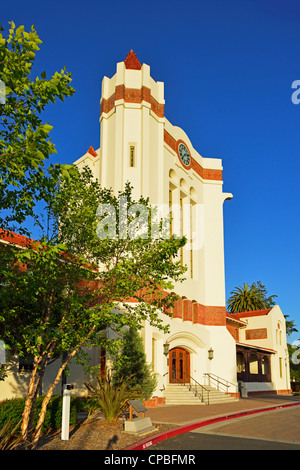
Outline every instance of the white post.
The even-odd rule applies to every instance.
[[[70,415],[70,411],[71,389],[74,389],[73,385],[67,384],[64,387],[63,393],[62,408],[62,423],[61,436],[61,440],[69,440],[69,429]]]

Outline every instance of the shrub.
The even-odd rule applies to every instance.
[[[124,378],[132,377],[133,378],[130,382],[130,387],[143,399],[147,399],[151,397],[157,386],[157,377],[151,370],[150,366],[146,361],[146,356],[144,350],[143,340],[135,328],[130,328],[124,337],[123,350],[115,359],[114,366],[114,381],[117,383]]]
[[[17,425],[22,418],[22,414],[24,410],[25,402],[25,398],[13,398],[2,401],[0,405],[0,429],[10,422],[10,426],[13,427]],[[62,395],[54,395],[51,400],[48,406],[43,427],[43,432],[45,432],[61,428],[62,414]],[[76,420],[77,410],[80,409],[80,398],[71,396],[70,417],[70,425],[73,426],[76,424]],[[33,427],[37,424],[39,414],[41,409],[42,403],[44,397],[42,396],[37,398],[34,416]]]

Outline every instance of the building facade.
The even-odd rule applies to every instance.
[[[179,254],[182,264],[187,266],[186,280],[173,288],[180,297],[173,308],[172,317],[161,313],[162,322],[171,326],[168,335],[145,322],[142,334],[147,360],[158,377],[158,385],[154,395],[164,401],[169,384],[196,383],[205,386],[208,380],[221,380],[227,384],[227,391],[235,395],[239,383],[246,384],[249,393],[276,393],[289,390],[289,371],[288,358],[285,353],[286,347],[285,321],[279,306],[263,314],[255,313],[228,315],[226,311],[225,290],[223,215],[223,202],[232,198],[232,194],[223,192],[222,163],[220,159],[203,157],[194,147],[185,131],[169,122],[165,115],[164,83],[155,81],[150,75],[150,66],[140,63],[132,50],[123,62],[118,63],[115,75],[111,78],[103,77],[100,107],[100,147],[94,151],[92,147],[74,163],[80,168],[88,165],[102,187],[112,188],[116,195],[129,180],[133,188],[133,197],[138,200],[141,195],[149,198],[149,202],[172,215],[171,232],[186,236],[189,241]],[[12,390],[18,387],[12,372],[3,386],[0,382],[0,399],[12,394]],[[70,372],[70,380],[76,383],[78,393],[87,392],[82,384],[82,371],[77,365]],[[94,364],[103,359],[103,352],[94,352]],[[280,335],[281,343],[275,341]]]
[[[170,334],[166,336],[146,323],[142,332],[147,359],[158,376],[159,382],[156,395],[163,396],[169,383],[194,380],[201,384],[205,383],[208,374],[212,374],[231,384],[229,389],[233,394],[240,378],[249,381],[250,377],[237,376],[237,348],[241,347],[232,331],[239,331],[242,339],[246,322],[226,314],[225,299],[223,213],[223,202],[232,198],[232,194],[223,192],[222,161],[216,158],[205,158],[194,148],[186,132],[169,121],[165,115],[164,84],[152,79],[149,65],[140,63],[132,50],[123,62],[117,63],[116,74],[111,78],[103,77],[100,107],[100,149],[90,148],[87,153],[74,163],[80,167],[88,165],[102,186],[112,188],[116,194],[129,181],[133,187],[136,200],[142,195],[149,198],[150,202],[168,208],[173,220],[171,230],[180,235],[186,235],[189,243],[181,250],[180,259],[188,268],[185,282],[174,287],[180,297],[174,306],[172,319],[162,314],[163,321],[170,325]],[[281,381],[265,386],[265,391],[286,390],[290,387]],[[254,391],[264,389],[261,380],[258,386],[253,385]],[[273,343],[269,336],[267,348],[273,349]],[[281,325],[285,324],[283,314],[279,312]],[[267,317],[258,316],[258,321],[265,321]],[[286,343],[286,337],[282,329],[282,341]],[[287,377],[289,364],[285,364]],[[168,355],[164,354],[167,344]],[[258,348],[261,342],[257,337]]]

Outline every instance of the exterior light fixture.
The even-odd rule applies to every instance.
[[[168,356],[169,352],[169,346],[170,346],[168,342],[167,342],[163,344],[163,349],[165,357],[166,356]]]
[[[214,355],[214,351],[211,347],[208,351],[208,359],[211,360],[213,359]]]

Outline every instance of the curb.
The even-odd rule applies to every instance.
[[[159,442],[174,436],[182,434],[193,430],[202,427],[219,422],[237,418],[260,413],[268,411],[277,410],[281,409],[295,406],[300,405],[300,402],[291,403],[264,408],[257,409],[225,415],[215,417],[196,422],[188,425],[186,425],[166,431],[151,437],[146,438],[138,442],[123,449],[124,450],[144,450]]]

